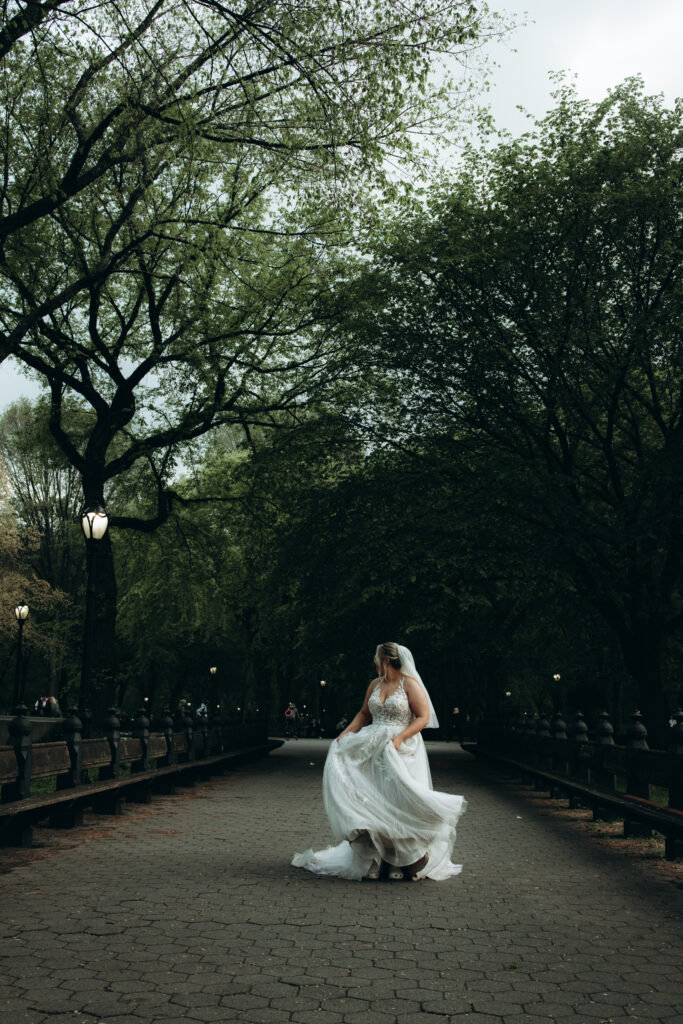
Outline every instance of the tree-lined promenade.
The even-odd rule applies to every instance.
[[[416,136],[449,135],[469,113],[467,89],[430,76],[440,57],[465,56],[501,24],[474,5],[246,2],[233,9],[214,2],[69,3],[5,7],[2,24],[4,177],[0,191],[0,345],[45,384],[45,399],[9,408],[0,425],[3,598],[0,668],[8,711],[16,651],[15,604],[24,599],[32,609],[23,634],[27,698],[49,689],[63,702],[87,699],[101,716],[107,705],[173,707],[180,698],[280,714],[291,698],[319,713],[323,678],[328,729],[354,706],[378,639],[404,639],[417,651],[443,721],[456,704],[472,724],[495,711],[507,693],[528,714],[608,709],[618,729],[639,705],[654,744],[665,744],[667,721],[680,702],[681,648],[681,114],[630,80],[597,105],[582,101],[559,81],[555,108],[522,139],[470,147],[454,173],[438,171]],[[77,520],[84,507],[108,512],[109,528],[87,555]],[[83,652],[85,589],[89,578],[92,602]]]

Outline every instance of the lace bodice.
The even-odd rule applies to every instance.
[[[380,683],[376,686],[371,695],[367,706],[372,716],[373,723],[391,727],[397,730],[403,729],[409,724],[413,717],[403,683],[402,678],[398,687],[383,703],[380,698]]]

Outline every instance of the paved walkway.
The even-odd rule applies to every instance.
[[[319,878],[288,866],[292,852],[328,841],[320,790],[325,741],[291,741],[264,761],[199,788],[189,797],[164,797],[120,820],[100,838],[69,840],[53,856],[25,864],[2,876],[0,992],[0,1024],[176,1024],[180,1021],[315,1024],[588,1024],[679,1023],[683,1019],[680,890],[627,859],[610,854],[562,822],[546,816],[496,780],[495,773],[450,745],[436,744],[429,748],[436,787],[466,794],[470,806],[461,823],[458,850],[465,872],[447,883],[352,882]]]

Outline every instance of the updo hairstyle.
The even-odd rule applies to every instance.
[[[400,669],[401,665],[397,644],[392,642],[379,644],[376,649],[374,659],[378,672],[381,672],[383,662],[388,660],[391,666],[395,669]]]

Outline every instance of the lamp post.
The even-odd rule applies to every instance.
[[[325,701],[324,694],[326,685],[327,685],[325,680],[320,680],[318,692],[319,700],[319,710],[318,714],[319,730],[321,738],[324,732],[324,728],[323,725],[325,717]]]
[[[90,709],[92,678],[92,655],[95,609],[97,596],[96,583],[96,545],[105,536],[109,521],[106,511],[102,506],[90,506],[81,513],[81,523],[86,542],[87,585],[86,594],[86,609],[81,684],[79,699],[79,704],[84,730],[87,734],[90,715]]]
[[[553,704],[554,712],[558,712],[561,708],[560,694],[558,685],[561,680],[561,676],[558,672],[553,675],[553,679],[555,686],[553,689]]]
[[[217,667],[212,665],[209,669],[210,681],[208,700],[208,707],[213,711],[217,704]]]
[[[23,658],[22,643],[23,627],[29,613],[29,607],[22,599],[15,608],[15,615],[18,625],[18,634],[16,668],[15,683],[13,698],[12,709],[14,709],[19,703],[23,702],[24,694]]]

